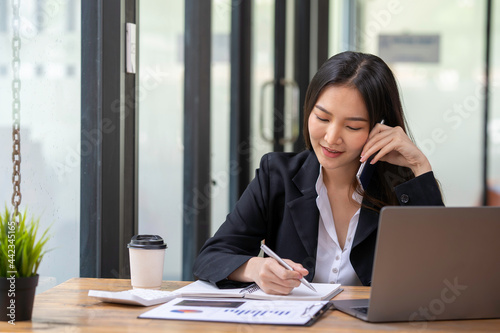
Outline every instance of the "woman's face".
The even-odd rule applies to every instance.
[[[343,169],[348,172],[354,172],[359,166],[360,155],[363,147],[368,138],[369,132],[369,115],[361,95],[357,89],[352,87],[338,86],[328,86],[323,89],[312,110],[308,120],[308,126],[310,137],[311,145],[320,163],[326,172],[336,169]]]

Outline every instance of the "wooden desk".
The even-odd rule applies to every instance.
[[[6,322],[0,322],[0,332],[30,332],[34,331],[53,332],[160,332],[237,332],[246,333],[269,332],[354,332],[395,331],[399,332],[414,331],[449,332],[500,332],[500,320],[477,320],[424,322],[412,323],[383,323],[373,324],[362,321],[337,311],[330,311],[311,327],[276,326],[182,321],[137,319],[138,315],[153,307],[139,307],[107,303],[103,303],[87,295],[89,289],[110,290],[116,291],[130,289],[130,280],[104,279],[74,278],[36,296],[32,321],[16,322],[15,326],[11,325]],[[367,298],[369,294],[369,287],[345,287],[345,291],[338,295],[335,299]],[[173,290],[185,285],[190,282],[171,282],[163,281],[162,289]]]

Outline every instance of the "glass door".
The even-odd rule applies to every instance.
[[[183,113],[184,61],[183,55],[184,39],[184,1],[171,1],[154,0],[139,2],[139,84],[137,97],[139,112],[138,206],[139,234],[157,234],[163,237],[167,244],[164,269],[164,280],[180,280],[182,263],[182,217],[183,179]]]
[[[295,8],[292,2],[284,1],[261,0],[253,3],[252,47],[252,80],[251,99],[252,103],[251,122],[251,178],[254,174],[254,170],[258,168],[261,157],[266,153],[272,151],[294,151],[294,144],[299,138],[299,128],[302,124],[299,114],[299,93],[297,84],[294,78],[294,38]]]

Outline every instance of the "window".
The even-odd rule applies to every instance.
[[[20,71],[21,87],[21,186],[22,200],[20,209],[27,209],[29,215],[40,217],[41,229],[50,226],[51,239],[48,243],[48,248],[53,250],[46,254],[39,269],[40,278],[37,292],[41,292],[70,278],[79,276],[79,232],[80,160],[80,4],[75,1],[49,1],[23,0],[20,7],[21,65]],[[12,29],[12,9],[6,0],[1,0],[0,5],[0,77],[0,109],[4,110],[0,116],[0,186],[2,190],[1,205],[11,205],[12,186],[11,182],[12,168],[12,118],[11,114],[12,106],[12,51],[11,47]],[[70,27],[65,23],[71,20],[75,23]]]

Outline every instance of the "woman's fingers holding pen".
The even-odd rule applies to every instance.
[[[296,287],[300,285],[300,280],[303,276],[308,274],[308,271],[302,267],[303,266],[292,261],[284,259],[295,271],[290,271],[284,267],[275,260],[271,258],[266,258],[260,262],[262,263],[255,282],[257,283],[264,292],[271,294],[288,294]]]
[[[382,148],[384,144],[382,141],[387,139],[392,133],[390,132],[397,131],[398,127],[394,128],[378,123],[370,132],[367,140],[365,144],[361,153],[361,162],[363,162]]]
[[[301,275],[301,277],[299,279],[309,274],[309,271],[302,266],[301,264],[296,263],[291,260],[287,259],[284,259],[284,260],[288,265],[292,267],[293,270],[300,273]]]
[[[398,127],[393,128],[385,125],[377,124],[372,130],[369,135],[369,137],[362,151],[361,155],[362,157],[360,161],[363,162],[367,160],[370,156],[374,156],[371,162],[373,164],[379,161],[379,160],[386,161],[393,164],[399,164],[404,163],[404,159],[398,160],[399,153],[393,150],[400,148],[410,143],[405,141],[410,141],[402,129]],[[393,152],[392,156],[386,156],[392,152]]]

